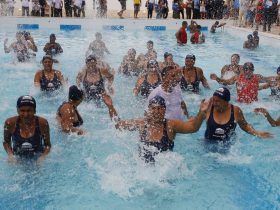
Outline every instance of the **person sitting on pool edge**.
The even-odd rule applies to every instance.
[[[58,54],[63,53],[63,50],[59,43],[55,42],[56,41],[56,37],[55,34],[51,34],[49,38],[49,43],[46,43],[46,44],[43,50],[46,54],[46,55],[50,55],[53,56]]]
[[[273,137],[271,133],[267,132],[261,132],[254,129],[251,125],[247,123],[246,119],[244,117],[242,110],[237,106],[230,104],[230,92],[226,87],[221,87],[216,90],[213,95],[209,108],[206,113],[206,124],[205,139],[211,141],[211,140],[218,141],[228,141],[234,133],[237,123],[240,128],[246,132],[259,138],[269,138]]]
[[[53,69],[53,60],[51,56],[49,55],[45,55],[42,60],[43,68],[43,70],[40,70],[36,72],[34,79],[34,83],[35,87],[37,87],[41,89],[41,91],[48,92],[53,92],[60,89],[62,86],[66,85],[66,81],[65,81],[63,76],[61,72],[57,70]]]
[[[77,108],[81,103],[83,101],[84,95],[83,91],[79,90],[77,86],[74,85],[69,88],[68,102],[63,102],[59,107],[57,111],[57,116],[56,118],[63,132],[68,133],[76,133],[80,135],[84,134],[84,130],[77,128],[83,124],[83,120],[78,111]]]
[[[118,121],[116,125],[116,129],[124,129],[132,131],[136,130],[139,131],[140,136],[140,140],[144,146],[139,148],[140,156],[144,158],[145,162],[155,162],[154,156],[160,152],[168,151],[172,151],[174,146],[174,141],[177,133],[185,133],[183,134],[193,133],[197,132],[205,116],[205,113],[208,107],[209,103],[203,100],[200,105],[200,109],[198,113],[195,117],[190,120],[185,122],[180,120],[170,120],[165,118],[166,107],[166,103],[164,99],[160,96],[156,96],[150,99],[148,103],[148,108],[143,118]]]
[[[265,108],[257,108],[253,111],[256,113],[259,113],[264,115],[264,116],[273,128],[274,127],[280,126],[280,118],[279,116],[277,120],[274,120],[269,113]]]
[[[6,120],[4,126],[4,139],[3,144],[4,148],[8,155],[10,161],[16,161],[16,157],[27,158],[38,158],[37,161],[39,162],[45,159],[50,151],[51,147],[49,127],[48,121],[44,118],[35,115],[36,113],[36,101],[32,96],[26,95],[18,98],[17,103],[17,110],[18,116],[11,117]]]

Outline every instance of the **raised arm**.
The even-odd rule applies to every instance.
[[[236,116],[236,120],[241,129],[250,134],[256,136],[260,138],[270,138],[274,136],[271,133],[267,132],[256,131],[251,125],[247,123],[246,119],[244,117],[242,110],[238,107],[234,107],[235,109]]]
[[[193,133],[198,131],[201,126],[202,123],[206,116],[206,112],[208,108],[210,102],[208,101],[203,100],[200,105],[200,110],[194,119],[193,117],[192,119],[185,122],[184,122],[180,120],[171,120],[171,125],[175,133]]]
[[[139,76],[134,89],[133,88],[133,93],[136,97],[139,93],[141,88],[142,83],[143,84],[145,77],[144,79],[144,75],[141,75]]]
[[[225,85],[230,85],[234,84],[237,80],[237,76],[235,76],[229,79],[223,79],[219,78],[216,74],[211,74],[210,77],[211,79],[216,81],[220,84]]]
[[[280,118],[279,116],[277,120],[274,120],[269,113],[265,108],[257,108],[254,110],[256,113],[260,113],[264,115],[264,116],[270,124],[272,127],[280,126]]]

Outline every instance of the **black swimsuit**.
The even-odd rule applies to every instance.
[[[62,84],[60,80],[58,78],[55,72],[54,71],[54,76],[52,80],[48,80],[45,75],[43,69],[42,73],[42,77],[40,81],[40,83],[41,91],[52,92],[61,88]]]
[[[212,106],[210,115],[208,120],[207,121],[207,127],[205,133],[205,139],[209,140],[228,141],[234,132],[234,131],[236,127],[236,123],[234,117],[234,107],[235,106],[231,105],[231,114],[230,118],[228,122],[224,124],[217,124],[214,119],[213,112],[214,107]]]
[[[27,48],[25,48],[21,50],[14,50],[14,51],[16,54],[16,56],[19,62],[24,62],[30,59],[30,55]]]
[[[145,162],[154,162],[154,156],[160,152],[171,150],[172,151],[174,146],[174,142],[173,141],[169,139],[167,129],[167,121],[165,120],[164,122],[163,135],[160,141],[160,142],[149,141],[147,138],[147,127],[146,125],[143,131],[140,135],[140,141],[144,143],[144,145],[143,147],[139,147],[140,156],[145,158]],[[151,146],[157,148],[158,151],[151,151],[146,148]]]
[[[280,87],[271,87],[271,96],[273,96],[279,98],[280,98]]]
[[[94,83],[90,82],[86,80],[87,74],[86,72],[86,74],[83,81],[83,85],[85,90],[86,100],[90,101],[91,100],[100,100],[103,93],[105,93],[105,88],[104,81],[101,74],[100,70],[98,69],[100,77],[100,80]]]
[[[77,116],[78,120],[75,122],[73,122],[73,127],[78,127],[82,125],[83,124],[83,120],[78,111],[76,107],[74,107],[74,110]],[[61,113],[60,112],[61,107],[65,104],[69,102],[63,102],[63,104],[59,106],[57,113],[58,116],[61,117],[62,117]]]
[[[148,83],[147,78],[148,75],[145,75],[145,78],[140,88],[140,92],[142,96],[148,97],[152,90],[159,86],[161,83],[161,81],[158,75],[158,81],[156,83],[152,84]]]
[[[20,133],[19,118],[19,116],[16,121],[16,125],[15,130],[12,136],[13,147],[13,151],[15,155],[17,155],[25,157],[32,157],[37,153],[39,153],[43,152],[43,148],[42,137],[39,125],[39,119],[36,115],[35,123],[36,122],[34,135],[28,138],[23,138]]]
[[[199,91],[199,85],[200,81],[198,79],[197,70],[194,66],[195,70],[196,77],[195,75],[195,81],[193,82],[187,82],[184,76],[182,76],[180,85],[182,90],[185,91],[190,91],[196,93],[200,92]],[[182,70],[185,70],[185,66],[184,69]]]

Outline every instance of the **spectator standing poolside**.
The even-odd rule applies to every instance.
[[[140,10],[141,0],[134,0],[134,18],[138,18],[138,14]]]
[[[192,0],[187,0],[186,3],[186,9],[185,7],[186,11],[186,19],[191,19],[192,7]]]
[[[121,5],[121,11],[117,13],[122,20],[123,17],[123,13],[126,9],[126,0],[119,0],[119,1]]]
[[[29,16],[29,0],[22,0],[22,16],[25,16],[26,13],[26,16]]]

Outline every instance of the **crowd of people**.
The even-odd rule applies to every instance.
[[[180,66],[174,62],[172,53],[165,52],[163,60],[159,59],[153,41],[147,41],[147,53],[137,55],[137,51],[133,48],[129,49],[118,69],[118,74],[135,80],[135,87],[130,93],[135,96],[140,95],[145,98],[147,102],[143,117],[135,119],[121,119],[114,105],[112,98],[114,91],[113,86],[115,75],[114,71],[106,61],[105,53],[110,53],[100,33],[96,33],[96,39],[90,45],[86,54],[85,63],[76,76],[76,84],[70,85],[68,93],[68,100],[63,102],[57,107],[56,118],[61,132],[82,135],[86,132],[82,126],[84,121],[78,110],[80,103],[94,103],[97,107],[103,102],[108,109],[108,113],[116,128],[120,130],[139,131],[139,139],[142,144],[139,155],[147,162],[155,162],[154,156],[161,152],[170,150],[172,151],[177,133],[187,134],[196,132],[200,129],[202,122],[206,120],[205,140],[209,143],[222,143],[226,144],[236,135],[235,130],[237,125],[246,132],[259,138],[270,138],[274,136],[269,132],[256,130],[247,121],[240,107],[232,103],[232,98],[229,86],[235,84],[237,96],[236,101],[250,106],[251,102],[258,101],[258,92],[263,89],[271,88],[271,96],[280,99],[280,66],[275,75],[267,77],[254,73],[255,69],[253,62],[246,62],[242,65],[239,64],[240,55],[234,53],[231,58],[231,63],[226,65],[222,68],[220,77],[214,73],[210,74],[210,79],[218,82],[222,86],[215,90],[212,96],[200,103],[197,113],[194,117],[190,116],[187,105],[183,98],[183,94],[200,94],[200,84],[207,89],[211,89],[202,68],[195,66],[196,56],[192,54],[187,54],[184,59],[184,66]],[[39,162],[45,159],[51,148],[50,131],[48,120],[36,115],[36,100],[31,95],[25,95],[18,98],[16,107],[18,115],[6,119],[4,127],[4,147],[11,161],[15,161],[19,158],[34,158]],[[49,41],[45,45],[43,49],[46,54],[42,59],[42,69],[36,72],[34,76],[34,87],[45,93],[63,94],[60,90],[69,86],[62,72],[53,68],[53,62],[59,62],[55,55],[63,53],[63,48],[56,40],[55,34],[51,34]],[[8,46],[8,40],[5,40],[4,47],[5,53],[13,52],[18,62],[27,62],[38,50],[32,35],[28,32],[16,32],[16,40]],[[265,108],[256,108],[254,112],[263,114],[272,126],[280,126],[280,117],[275,121]],[[176,35],[177,40],[182,44],[181,37],[185,38],[180,29]],[[184,29],[188,25],[185,21],[181,24]],[[212,27],[216,27],[220,24],[214,23]]]

